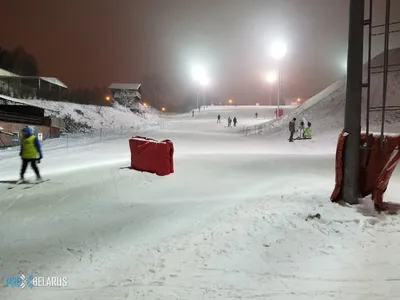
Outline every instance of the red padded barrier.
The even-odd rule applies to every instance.
[[[367,149],[360,149],[359,174],[359,187],[360,197],[364,197],[371,195],[376,206],[382,208],[383,202],[383,196],[388,186],[390,178],[400,159],[400,136],[392,136],[388,135],[384,136],[384,146],[382,150],[380,136],[371,134],[368,136],[362,132],[360,144],[367,147]],[[338,141],[336,155],[336,168],[335,187],[331,197],[331,201],[336,201],[341,200],[341,192],[343,181],[343,156],[345,140],[346,138],[344,133],[340,133]]]
[[[170,140],[166,140],[159,142],[153,139],[148,138],[144,137],[137,136],[130,139],[129,143],[131,155],[131,168],[136,170],[145,172],[154,173],[160,176],[168,175],[174,172],[173,160],[174,148],[173,144]]]

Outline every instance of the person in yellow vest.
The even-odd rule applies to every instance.
[[[22,165],[20,175],[20,180],[24,182],[24,175],[26,171],[29,162],[36,175],[38,181],[42,180],[41,179],[40,173],[37,165],[43,157],[39,140],[34,134],[33,136],[31,129],[27,126],[23,128],[22,133],[21,145],[20,154],[22,161]]]

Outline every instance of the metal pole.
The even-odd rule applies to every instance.
[[[270,87],[269,100],[270,104],[268,105],[272,106],[272,84],[269,85]]]
[[[367,91],[367,99],[366,120],[366,135],[368,138],[369,132],[369,128],[370,108],[370,100],[371,92],[370,94],[371,80],[371,56],[372,48],[371,50],[372,42],[372,25],[373,5],[373,0],[369,0],[369,24],[368,41],[368,67],[367,82],[368,86]]]
[[[40,99],[41,93],[41,80],[39,77],[38,82],[38,93],[37,98]]]
[[[363,65],[363,42],[364,20],[364,0],[350,0],[349,21],[348,51],[347,68],[347,83],[345,108],[344,131],[349,134],[346,137],[344,152],[343,182],[342,195],[343,200],[350,204],[357,204],[359,195],[359,174],[360,140],[361,114],[362,85]]]
[[[202,92],[202,101],[203,107],[205,110],[206,103],[205,105],[206,101],[205,91],[203,87]]]
[[[383,149],[384,143],[384,137],[385,119],[386,109],[387,91],[388,71],[389,41],[390,19],[390,14],[391,0],[386,0],[386,12],[385,23],[384,46],[384,55],[383,78],[383,95],[382,114],[382,118],[380,142],[381,149]]]
[[[278,67],[278,91],[277,108],[277,116],[279,116],[280,100],[281,87],[281,83],[280,64]]]
[[[197,89],[197,109],[199,109],[199,89]]]

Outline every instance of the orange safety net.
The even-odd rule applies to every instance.
[[[390,178],[396,166],[400,160],[400,136],[384,136],[383,150],[381,149],[380,140],[380,136],[368,135],[362,132],[360,144],[368,149],[360,149],[359,174],[359,188],[361,197],[365,197],[371,195],[374,202],[377,207],[381,207],[383,203],[383,196],[388,186]],[[331,201],[336,201],[341,200],[340,195],[343,182],[343,162],[344,146],[346,135],[342,132],[339,136],[336,153],[335,170],[336,174],[335,179],[335,187],[331,197]]]

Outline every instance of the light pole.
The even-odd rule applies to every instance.
[[[204,87],[208,86],[208,85],[210,81],[206,74],[205,69],[202,67],[195,67],[194,69],[193,67],[192,74],[193,78],[204,90]],[[197,92],[197,107],[200,111],[199,100],[199,91],[200,89],[198,87]],[[201,93],[204,94],[204,93],[205,92]],[[204,103],[204,98],[203,101]]]
[[[269,98],[270,106],[272,106],[272,84],[276,81],[277,77],[277,73],[274,71],[270,71],[267,75],[266,79],[270,86],[270,93]]]
[[[285,43],[281,42],[276,42],[271,45],[271,56],[275,59],[279,61],[283,59],[286,56],[287,52],[287,47]],[[277,110],[278,114],[279,114],[281,91],[281,66],[279,62],[278,64],[278,91]]]

